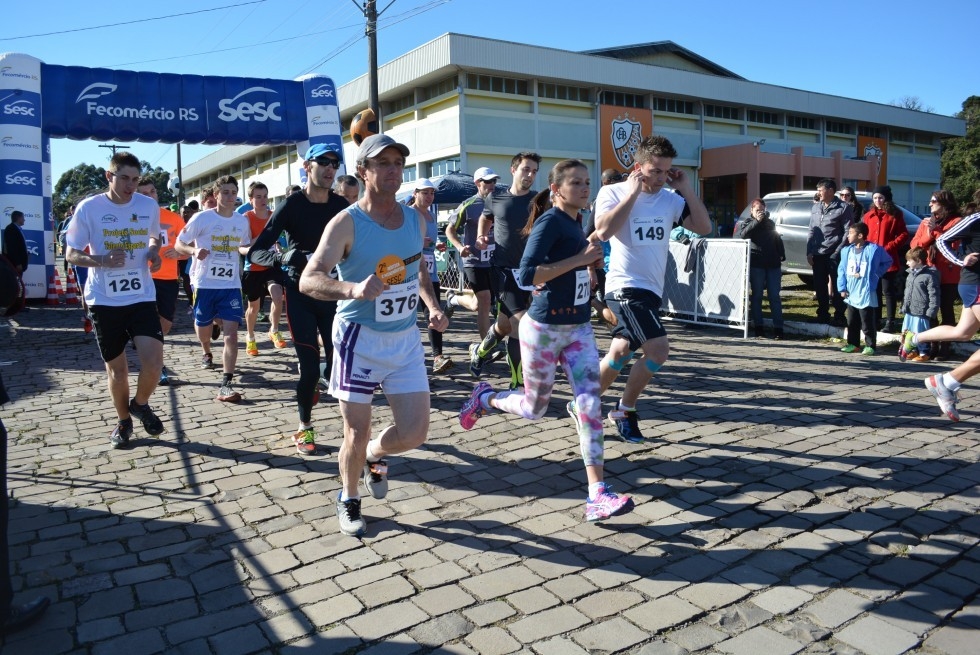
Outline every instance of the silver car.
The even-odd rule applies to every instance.
[[[808,285],[812,283],[812,269],[807,262],[806,253],[806,246],[809,235],[809,222],[815,194],[814,190],[770,193],[763,198],[768,212],[782,238],[787,259],[782,264],[783,272],[797,274]],[[914,235],[922,219],[900,206],[910,237]],[[859,191],[855,193],[857,199],[864,207],[865,212],[869,211],[873,205],[871,192]],[[750,216],[752,207],[748,207],[740,214],[740,220],[744,220]]]

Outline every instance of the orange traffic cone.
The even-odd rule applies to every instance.
[[[56,293],[59,299],[59,302],[63,301],[64,297],[64,291],[60,279],[60,277],[57,272],[57,268],[54,271],[54,278]]]
[[[65,299],[66,305],[80,305],[80,301],[78,297],[78,287],[77,282],[73,268],[69,268],[66,282]]]
[[[57,278],[57,273],[53,272],[49,279],[48,291],[46,299],[46,305],[52,305],[56,306],[60,304],[59,295],[56,282]]]

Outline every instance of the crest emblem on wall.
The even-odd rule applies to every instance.
[[[619,118],[612,121],[611,139],[616,159],[623,168],[630,168],[634,165],[635,154],[642,139],[640,123],[631,119],[628,115],[624,118]]]

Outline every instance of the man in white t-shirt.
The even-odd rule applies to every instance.
[[[192,258],[191,278],[194,291],[195,328],[203,351],[201,369],[213,368],[213,356],[211,352],[212,325],[216,319],[221,321],[224,340],[222,358],[223,379],[217,399],[223,402],[239,402],[242,396],[231,386],[238,353],[238,327],[244,320],[241,280],[241,256],[247,253],[251,238],[248,220],[244,215],[236,213],[238,186],[233,176],[223,176],[214,183],[214,192],[218,206],[195,214],[179,234],[175,247],[177,251]]]
[[[666,362],[669,351],[668,337],[659,316],[663,293],[671,228],[680,224],[699,234],[707,234],[713,229],[706,207],[697,195],[684,171],[671,167],[677,152],[669,141],[661,136],[649,136],[641,142],[635,157],[634,169],[619,183],[602,186],[595,201],[595,234],[611,247],[605,283],[606,303],[617,319],[609,352],[601,361],[600,386],[604,393],[636,350],[642,350],[643,360],[632,366],[621,400],[608,417],[623,440],[632,443],[642,443],[635,406],[639,396],[654,374]],[[668,183],[673,191],[664,188]]]
[[[129,152],[117,152],[111,159],[106,175],[109,191],[85,199],[78,206],[66,233],[66,261],[73,266],[92,268],[84,288],[85,301],[91,312],[96,337],[109,379],[109,391],[119,420],[109,438],[113,448],[126,447],[132,435],[134,416],[139,419],[147,433],[153,436],[163,433],[163,424],[147,403],[158,382],[163,362],[163,336],[155,302],[156,296],[151,272],[159,269],[160,224],[158,204],[153,200],[136,192],[141,169],[139,160]],[[130,340],[134,343],[141,364],[135,396],[130,400],[128,363],[124,349]]]

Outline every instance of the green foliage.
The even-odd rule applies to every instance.
[[[159,201],[161,205],[167,206],[176,201],[176,197],[168,188],[170,173],[159,167],[154,168],[145,160],[141,162],[141,175],[151,177],[154,181],[155,186],[158,194]]]
[[[80,164],[62,174],[54,187],[52,200],[55,219],[60,222],[67,214],[72,204],[76,204],[88,196],[105,190],[108,185],[104,168],[88,164]]]
[[[941,187],[950,191],[962,206],[973,200],[974,193],[980,190],[980,96],[975,95],[964,101],[962,111],[957,113],[956,117],[966,120],[966,133],[964,137],[955,137],[943,140],[943,148],[941,158]]]

